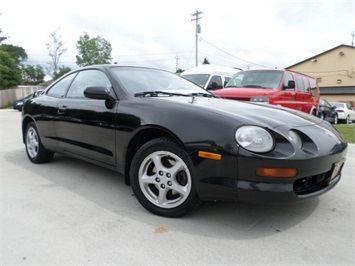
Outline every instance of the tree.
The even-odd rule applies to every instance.
[[[83,36],[80,36],[76,46],[78,50],[78,54],[80,54],[76,56],[76,62],[78,66],[85,66],[97,64],[107,64],[112,60],[111,53],[112,50],[111,45],[108,41],[98,36],[94,38],[90,38],[86,31]]]
[[[7,37],[0,36],[0,43],[1,43],[7,39]],[[2,33],[2,29],[0,29],[0,35]]]
[[[178,74],[182,73],[183,71],[184,73],[184,70],[180,68],[178,68],[175,73]]]
[[[24,49],[22,47],[16,46],[9,44],[3,44],[1,45],[0,46],[0,50],[1,50],[8,53],[14,60],[15,58],[16,63],[19,64],[28,59],[28,56]]]
[[[64,65],[61,67],[59,67],[58,71],[53,78],[55,80],[59,78],[67,73],[71,71],[72,70],[68,67],[65,67]]]
[[[67,50],[68,49],[64,48],[64,44],[62,40],[61,39],[61,35],[58,33],[60,29],[56,29],[51,35],[52,39],[52,43],[47,43],[45,44],[47,48],[48,52],[48,54],[51,58],[51,61],[46,64],[48,64],[47,71],[47,72],[52,78],[56,76],[58,69],[60,57],[63,56],[61,55],[67,51]]]
[[[22,78],[24,82],[25,85],[36,85],[41,83],[44,81],[45,73],[43,67],[39,65],[34,66],[30,65],[25,65],[27,66],[22,66]]]
[[[206,58],[205,57],[202,64],[210,64],[209,60]]]
[[[10,54],[0,49],[0,90],[7,89],[13,86],[14,86],[18,85],[22,83],[21,74],[20,70],[16,61],[14,58],[12,58]]]

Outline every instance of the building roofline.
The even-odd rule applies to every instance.
[[[333,50],[337,49],[341,47],[346,47],[355,49],[355,47],[350,45],[343,44],[339,45],[335,47],[318,54],[304,60],[289,66],[284,69],[288,69],[297,65],[301,64],[314,58],[320,56],[329,52]]]

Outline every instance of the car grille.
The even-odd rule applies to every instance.
[[[330,176],[331,178],[332,171],[328,171],[328,172],[312,176],[299,179],[297,179],[294,183],[294,192],[298,195],[305,195],[313,193],[321,190],[329,186]]]

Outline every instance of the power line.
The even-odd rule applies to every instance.
[[[201,39],[201,40],[213,47],[224,53],[237,59],[251,64],[263,67],[272,69],[273,67],[266,66],[252,62],[238,57],[233,55],[234,54],[232,54],[221,49],[202,38]]]

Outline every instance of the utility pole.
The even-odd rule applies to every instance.
[[[176,71],[177,73],[179,62],[179,60],[178,53],[176,57],[175,56],[176,62]]]
[[[198,22],[199,18],[200,19],[202,18],[198,16],[204,13],[203,12],[196,10],[196,13],[192,14],[190,14],[196,18],[189,20],[192,21],[196,21],[196,32],[195,36],[196,40],[195,39],[196,43],[195,45],[196,51],[196,56],[195,54],[196,60],[196,66],[198,66],[198,35],[201,31],[201,28]]]
[[[354,38],[355,32],[353,31],[351,35],[352,37],[352,41],[351,46],[354,46]]]

